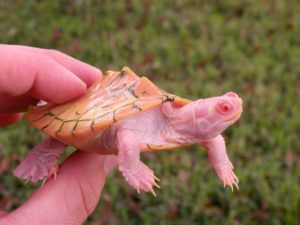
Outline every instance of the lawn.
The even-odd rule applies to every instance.
[[[143,193],[139,195],[127,185],[117,170],[110,175],[103,192],[103,198],[94,212],[85,223],[86,225],[113,224],[209,225],[218,224],[238,225],[242,224],[253,225],[291,225],[300,224],[300,101],[300,5],[298,1],[263,0],[225,1],[168,0],[154,1],[147,0],[121,1],[62,0],[58,1],[22,1],[18,0],[10,1],[0,0],[0,43],[20,44],[57,49],[105,70],[111,69],[118,70],[125,65],[130,66],[137,74],[146,75],[162,88],[174,94],[193,99],[221,95],[228,91],[236,91],[244,100],[244,112],[240,121],[225,132],[229,156],[236,167],[236,173],[240,180],[240,190],[232,192],[229,187],[225,189],[210,168],[206,152],[197,146],[154,154],[145,154],[141,157],[159,176],[162,189],[157,191],[158,197]],[[30,196],[36,185],[27,184],[13,177],[11,172],[30,148],[43,138],[41,133],[21,121],[17,125],[0,129],[0,210],[12,210],[16,208]]]

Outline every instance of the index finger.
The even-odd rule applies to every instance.
[[[86,77],[91,75],[86,75],[83,80],[52,58],[44,54],[30,48],[22,47],[18,46],[0,45],[0,52],[1,56],[0,67],[0,93],[7,95],[14,96],[29,94],[35,98],[58,104],[71,100],[80,96],[86,92],[87,84],[91,84],[91,80],[100,78],[99,71],[92,69],[88,71],[94,71],[86,74],[99,73],[91,78],[92,79]],[[76,67],[88,67],[88,65],[83,63]],[[73,68],[77,61],[72,61]],[[87,69],[82,69],[82,71],[87,71]],[[63,61],[63,57],[59,60]]]
[[[39,48],[20,45],[9,45],[9,47],[16,48],[18,49],[36,53],[37,54],[43,54],[51,58],[55,61],[61,65],[66,68],[77,76],[89,86],[93,83],[98,79],[102,78],[102,74],[101,70],[84,62],[81,61],[66,54],[57,50],[51,49],[45,49]]]

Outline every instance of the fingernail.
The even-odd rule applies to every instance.
[[[96,74],[101,77],[103,76],[102,71],[99,69],[93,66],[93,69]]]

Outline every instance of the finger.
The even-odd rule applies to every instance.
[[[20,50],[34,53],[35,54],[43,54],[49,57],[69,70],[77,76],[89,86],[102,77],[102,73],[101,70],[95,67],[76,59],[68,55],[57,50],[47,49],[38,48],[34,47],[19,45],[6,45],[0,44],[0,47],[6,47],[13,48],[17,50]]]
[[[106,175],[116,166],[118,161],[118,157],[114,155],[109,155],[107,156],[106,157],[104,163],[104,172]]]
[[[86,84],[84,83],[77,77],[68,70],[62,66],[51,60],[52,61],[48,60],[43,62],[45,69],[37,72],[34,83],[29,93],[36,98],[44,100],[51,103],[60,104],[78,97],[84,94],[86,90]]]
[[[1,211],[0,212],[0,220],[1,218],[2,217],[4,216],[7,215],[7,212]]]
[[[105,180],[104,166],[105,156],[93,153],[77,152],[70,157],[69,157],[61,167],[56,180],[52,179],[45,183],[45,185],[38,189],[26,203],[10,214],[0,219],[0,225],[13,224],[9,222],[13,221],[17,224],[75,224],[83,224],[83,222],[94,209],[99,199]]]
[[[23,112],[27,110],[29,105],[35,105],[38,101],[37,99],[32,97],[28,95],[14,96],[4,96],[0,95],[0,113],[8,113]]]
[[[57,62],[62,65],[73,73],[75,74],[89,86],[102,77],[102,73],[101,70],[97,69],[97,68],[78,60],[67,55],[59,51],[55,50],[43,50],[46,55],[50,57]]]
[[[27,50],[26,51],[18,48],[10,48],[6,46],[0,45],[0,52],[1,56],[0,65],[0,93],[15,96],[30,93],[33,97],[55,103],[62,103],[82,95],[86,90],[86,84],[80,80],[80,79],[67,69],[52,59],[42,54],[38,54]]]
[[[13,114],[0,114],[0,127],[10,125],[17,122],[22,116],[22,114],[20,113],[17,113]]]

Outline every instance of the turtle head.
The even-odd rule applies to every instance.
[[[208,139],[213,138],[220,134],[228,127],[234,123],[240,118],[242,111],[242,100],[235,92],[229,92],[221,96],[204,99],[197,100],[196,102],[193,102],[193,125],[194,134],[197,138],[202,139]]]

